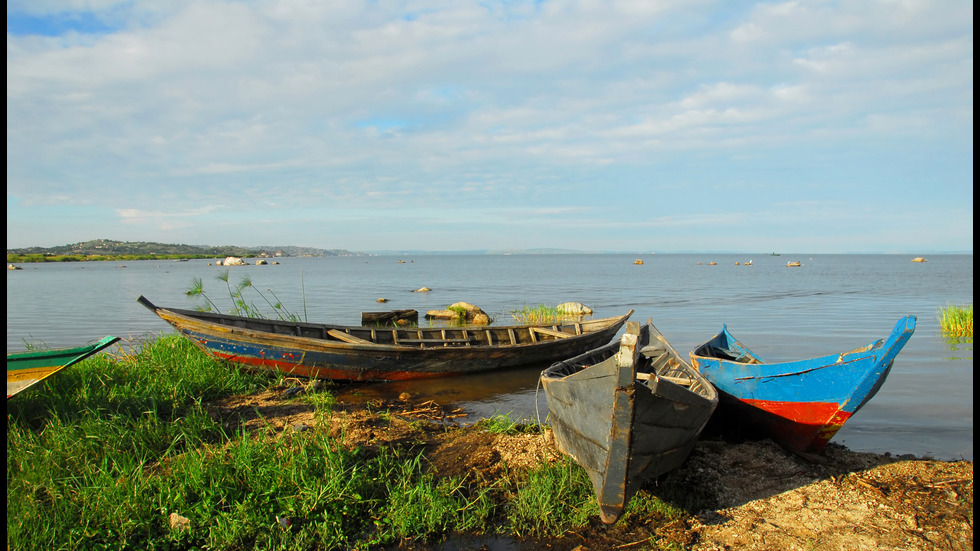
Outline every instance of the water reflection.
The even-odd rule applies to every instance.
[[[412,402],[425,402],[431,400],[445,406],[460,406],[477,415],[477,410],[484,410],[498,406],[498,414],[508,414],[512,412],[500,408],[513,399],[513,395],[535,390],[540,373],[549,365],[547,364],[460,376],[421,380],[368,383],[353,383],[340,386],[332,392],[340,399],[354,402],[393,399],[405,393],[410,394]],[[522,399],[518,405],[526,405]],[[511,416],[517,420],[523,416]],[[483,404],[482,408],[476,405]]]
[[[974,349],[973,336],[952,336],[946,333],[942,333],[942,339],[947,349],[955,354],[943,358],[944,360],[949,361],[968,360],[972,362]]]

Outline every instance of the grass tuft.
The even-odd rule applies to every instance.
[[[556,307],[542,304],[535,307],[525,305],[521,308],[511,312],[512,317],[520,324],[559,324],[564,316]]]
[[[536,424],[512,419],[509,415],[497,414],[492,416],[478,421],[475,425],[475,427],[493,434],[511,435],[522,434],[536,434],[542,432],[542,427]]]
[[[573,528],[587,524],[589,518],[598,515],[598,507],[591,483],[585,470],[566,456],[562,461],[537,467],[530,472],[526,478],[515,485],[514,494],[508,504],[507,513],[509,528],[513,533],[522,538],[533,537],[538,538],[558,536]]]
[[[973,305],[963,306],[956,306],[952,305],[940,309],[939,313],[940,327],[942,332],[946,335],[954,337],[973,337]]]

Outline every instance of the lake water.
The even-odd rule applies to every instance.
[[[462,300],[478,305],[501,325],[513,321],[510,313],[525,306],[579,301],[593,308],[598,318],[634,311],[633,321],[651,320],[682,354],[716,334],[724,324],[740,340],[769,362],[803,359],[851,349],[887,336],[898,319],[910,313],[919,317],[916,331],[897,359],[880,393],[850,420],[833,440],[855,450],[911,454],[947,459],[973,459],[973,342],[944,339],[938,328],[938,311],[946,305],[973,305],[973,255],[937,255],[915,264],[908,255],[647,255],[451,255],[284,258],[276,265],[221,268],[206,260],[22,264],[22,270],[7,270],[7,352],[23,350],[27,344],[57,347],[81,345],[109,334],[136,340],[171,332],[171,327],[135,301],[142,294],[160,306],[194,308],[204,300],[185,296],[195,278],[202,280],[204,291],[225,313],[232,309],[226,284],[217,277],[227,272],[232,286],[249,277],[254,287],[245,294],[262,312],[271,313],[262,295],[307,320],[359,325],[361,312],[412,308],[424,313]],[[410,392],[417,398],[464,406],[472,419],[498,414],[543,421],[547,413],[544,395],[536,386],[542,365],[507,372],[430,381],[349,386],[346,391],[368,396]],[[801,261],[802,267],[786,267],[787,261]],[[426,286],[431,292],[412,292]]]

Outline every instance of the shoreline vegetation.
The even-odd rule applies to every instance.
[[[293,257],[310,256],[351,256],[361,254],[341,249],[323,249],[291,246],[269,247],[207,246],[150,242],[125,242],[101,239],[53,247],[36,247],[7,249],[7,263],[72,262],[105,261],[166,260],[221,259],[228,257],[253,258]]]
[[[115,255],[81,254],[60,255],[56,254],[15,254],[7,253],[7,264],[39,263],[52,262],[81,262],[114,261],[161,260],[179,260],[212,259],[217,257],[213,255],[158,254],[137,254]],[[246,255],[244,258],[253,258]]]
[[[949,305],[939,310],[939,318],[940,328],[943,334],[952,337],[968,337],[972,339],[973,335],[973,305],[960,306],[956,305]]]
[[[489,419],[469,419],[466,412],[404,395],[380,402],[361,398],[357,387],[244,371],[214,360],[183,337],[171,334],[111,348],[8,400],[7,473],[7,549],[431,549],[487,549],[500,544],[509,549],[591,550],[606,549],[713,549],[832,548],[973,549],[973,462],[855,452],[831,443],[822,464],[809,463],[768,442],[708,429],[684,467],[641,489],[616,525],[601,524],[592,489],[584,470],[555,450],[548,427],[499,415]]]

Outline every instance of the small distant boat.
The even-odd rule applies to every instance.
[[[620,340],[551,366],[542,373],[540,379],[547,399],[550,422],[557,447],[572,458],[586,470],[596,491],[602,522],[613,523],[618,519],[629,500],[645,482],[679,467],[687,458],[718,403],[718,393],[667,341],[651,323],[628,322],[626,331]]]
[[[786,264],[786,267],[801,267],[802,263],[799,261],[791,261]]]
[[[720,333],[690,353],[692,363],[721,393],[723,405],[736,407],[742,417],[788,449],[803,456],[820,452],[848,419],[875,395],[887,377],[895,358],[914,332],[917,317],[910,315],[898,321],[888,338],[848,351],[817,358],[780,363],[766,363],[733,337],[724,325]]]
[[[246,317],[181,309],[158,307],[141,295],[137,300],[213,357],[258,369],[279,371],[290,375],[349,381],[385,381],[419,379],[467,374],[506,368],[548,363],[586,351],[612,339],[634,311],[617,317],[546,324],[508,326],[396,327],[332,325]]]
[[[120,340],[118,337],[108,336],[95,343],[84,346],[72,348],[30,350],[23,352],[7,354],[7,395],[8,399],[35,384],[80,361],[93,355]]]

